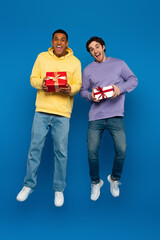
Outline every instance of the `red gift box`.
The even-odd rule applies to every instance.
[[[109,98],[113,96],[113,94],[114,88],[111,86],[103,87],[101,88],[100,86],[92,91],[94,91],[94,94],[97,100],[100,100]]]
[[[66,72],[46,72],[46,77],[50,78],[46,80],[46,85],[48,88],[48,92],[57,92],[60,88],[64,88],[67,87],[67,76]]]

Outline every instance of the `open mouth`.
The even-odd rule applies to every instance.
[[[62,46],[58,46],[60,45],[56,46],[57,51],[61,51],[62,50]]]
[[[100,58],[101,54],[99,53],[95,54],[96,59],[97,58]]]

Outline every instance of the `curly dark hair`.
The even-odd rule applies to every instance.
[[[105,46],[105,43],[102,38],[100,38],[96,36],[92,37],[87,41],[86,46],[87,51],[90,52],[89,48],[89,44],[94,41],[98,42],[98,44],[99,42],[101,46]],[[105,51],[105,50],[104,49],[104,51]]]

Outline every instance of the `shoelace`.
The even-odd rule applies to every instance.
[[[30,193],[29,192],[31,191],[30,188],[24,187],[23,186],[22,192]]]
[[[112,186],[116,189],[114,190],[117,190],[119,185],[121,185],[121,182],[117,181],[114,181],[113,184],[115,186]]]
[[[62,194],[61,192],[56,192],[55,194],[57,198],[61,198]]]
[[[98,190],[99,186],[99,184],[91,184],[91,189],[93,194],[94,193]]]

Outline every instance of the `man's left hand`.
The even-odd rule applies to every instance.
[[[71,91],[71,86],[68,84],[66,88],[60,88],[59,91],[60,92],[64,94],[69,94]]]
[[[120,95],[120,88],[117,86],[113,84],[111,85],[114,89],[112,99]]]

